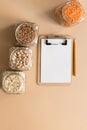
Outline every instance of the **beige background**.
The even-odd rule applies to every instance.
[[[77,77],[73,77],[72,84],[69,86],[38,86],[36,82],[37,72],[37,47],[35,46],[31,49],[33,49],[33,68],[29,71],[27,73],[26,87],[26,91],[24,94],[20,95],[8,95],[3,92],[1,88],[0,93],[0,130],[87,130],[87,21],[87,17],[84,22],[74,27],[69,28],[65,28],[59,25],[58,24],[55,20],[52,12],[54,8],[64,0],[8,0],[0,0],[0,87],[1,85],[1,75],[4,70],[8,69],[8,56],[9,48],[14,45],[15,40],[14,39],[14,27],[13,25],[21,21],[25,21],[25,20],[34,22],[38,23],[40,29],[39,33],[42,34],[69,34],[76,38],[77,40],[77,63],[78,73]],[[80,1],[84,7],[86,13],[87,11],[87,0],[80,0]]]

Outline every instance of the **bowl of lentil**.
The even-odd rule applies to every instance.
[[[70,24],[75,24],[80,22],[81,21],[82,21],[84,14],[83,8],[82,7],[80,3],[78,2],[67,2],[65,6],[63,7],[62,11],[62,15],[65,21]]]
[[[63,3],[56,8],[55,11],[56,16],[59,16],[57,15],[61,16],[61,22],[64,24],[62,25],[68,26],[72,26],[83,21],[84,19],[85,13],[83,8],[81,4],[76,0],[77,1],[72,0],[70,1],[68,1]]]
[[[36,23],[27,22],[23,22],[23,23],[17,25],[15,32],[15,36],[17,41],[17,45],[22,46],[29,46],[35,44],[37,44],[38,38],[38,29],[39,31],[38,26]]]

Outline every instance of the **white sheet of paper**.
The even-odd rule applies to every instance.
[[[56,45],[46,45],[46,39],[41,39],[41,83],[69,83],[71,82],[72,66],[72,39],[67,39],[67,45],[60,45],[62,44]],[[48,41],[49,42],[53,44],[60,43],[64,42],[66,40],[57,38],[55,39],[53,38],[49,39],[51,38],[47,39]]]

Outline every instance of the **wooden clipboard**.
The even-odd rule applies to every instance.
[[[65,35],[41,35],[40,37],[39,35],[39,39],[38,50],[38,79],[37,80],[38,84],[45,85],[45,84],[52,85],[56,85],[61,84],[59,85],[66,84],[71,84],[71,82],[68,83],[61,83],[57,82],[59,83],[55,82],[56,83],[52,82],[54,83],[46,82],[47,83],[43,82],[45,83],[41,82],[41,39],[45,39],[43,38],[47,39],[52,38],[56,39],[57,38],[68,39],[72,39],[74,42],[74,39],[68,35],[67,36]],[[72,82],[72,75],[74,71],[75,73],[74,68],[75,68],[74,65],[74,58],[75,58],[73,54],[75,52],[73,50],[74,48],[72,44],[71,58],[71,64],[72,62],[71,69],[71,80]]]

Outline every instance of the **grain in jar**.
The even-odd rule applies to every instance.
[[[26,92],[25,91],[25,74],[23,72],[11,71],[5,71],[3,74],[2,83],[2,87],[5,92],[11,94],[18,94]]]
[[[29,46],[35,44],[37,44],[38,38],[38,25],[35,23],[28,22],[24,22],[20,24],[16,27],[15,34],[15,36],[17,41],[17,45],[22,46]]]
[[[32,49],[25,47],[13,47],[10,49],[10,53],[9,64],[10,68],[14,70],[23,70],[21,71],[25,70],[29,70],[32,66]]]
[[[84,13],[85,15],[84,10],[80,3],[76,0],[70,0],[66,2],[65,2],[57,7],[55,10],[55,12],[57,19],[59,16],[61,20],[61,24],[62,24],[69,27],[81,22],[84,20]]]

